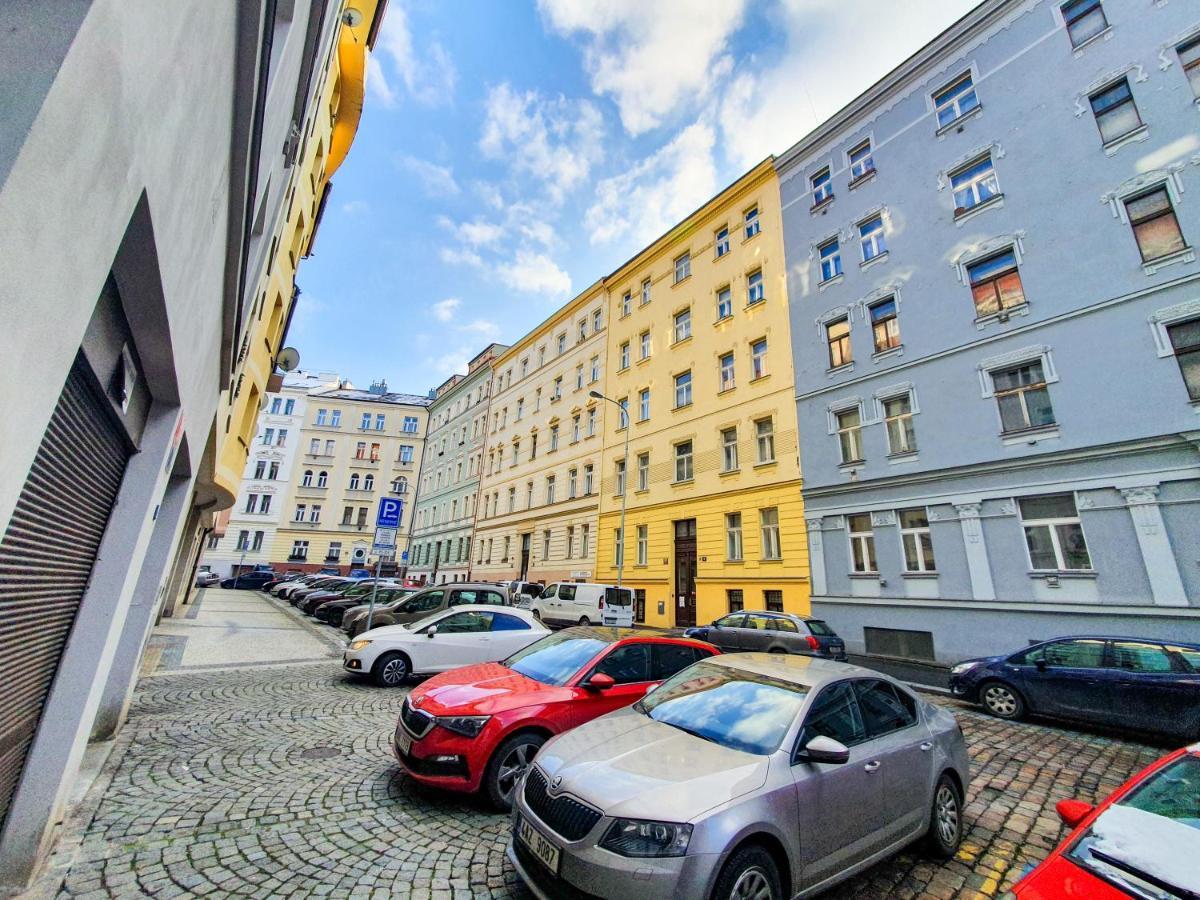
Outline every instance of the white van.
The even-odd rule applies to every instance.
[[[562,582],[548,585],[539,597],[534,598],[529,607],[535,616],[547,623],[570,625],[602,624],[610,626],[629,627],[633,626],[633,613],[632,590],[607,584]]]

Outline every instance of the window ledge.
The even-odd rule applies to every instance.
[[[713,325],[720,325],[724,323],[729,322],[733,320],[733,313],[720,317],[714,321]]]
[[[678,480],[670,482],[671,486],[676,487],[690,486],[690,485],[694,484],[694,478],[688,478],[690,479]]]
[[[675,412],[689,409],[693,405],[691,401],[688,403],[684,404],[673,407],[671,411]]]
[[[853,190],[873,180],[876,176],[877,170],[873,167],[861,175],[851,180],[848,184],[848,189]]]
[[[624,313],[619,315],[619,320],[623,320],[630,317],[632,313],[628,312],[629,313]]]
[[[744,306],[744,311],[749,311],[757,308],[764,305],[766,302],[765,296],[764,298],[748,303]]]
[[[763,461],[753,464],[753,468],[757,470],[771,467],[777,465],[779,461],[776,459]]]
[[[847,574],[850,579],[871,580],[879,580],[880,576],[878,572],[851,572]]]
[[[831,193],[828,197],[814,204],[810,207],[810,214],[822,214],[831,206],[835,199],[835,195]]]
[[[744,245],[752,241],[756,238],[762,233],[761,228],[753,234],[748,236],[744,236],[741,241],[741,244]],[[744,235],[744,229],[743,232]]]
[[[762,564],[779,565],[783,563],[783,559],[781,558],[760,558],[759,563]]]
[[[755,384],[769,380],[770,376],[770,373],[766,373],[754,378],[750,379],[749,384]]]
[[[638,361],[634,365],[641,366],[644,364],[649,363],[652,357],[650,356],[646,356],[636,360]]]
[[[1004,309],[998,312],[975,318],[975,324],[978,330],[983,330],[987,325],[995,323],[1003,324],[1009,321],[1013,315],[1026,316],[1029,314],[1029,305],[1027,302],[1022,304]]]
[[[717,396],[721,396],[732,392],[736,390],[736,386],[737,385],[722,389],[717,392]]]
[[[731,565],[742,566],[745,562],[744,558],[742,559],[726,559],[724,564]]]
[[[649,491],[649,489],[638,489],[633,492],[635,496],[640,495],[647,494]]]
[[[690,272],[681,278],[678,278],[674,280],[671,286],[673,288],[677,287],[687,281],[692,277]]]
[[[817,286],[819,291],[823,291],[828,287],[842,282],[844,279],[844,273],[840,273],[826,280],[819,282]]]
[[[740,467],[735,469],[720,470],[718,474],[722,477],[740,474],[741,470]]]
[[[938,128],[935,133],[937,137],[941,138],[950,132],[960,130],[967,121],[976,117],[982,113],[983,108],[982,104],[978,104],[967,112],[960,115],[953,120]]]
[[[964,209],[960,212],[956,211],[954,215],[954,222],[957,227],[961,227],[966,221],[983,212],[995,208],[1003,208],[1005,199],[1004,193],[999,193],[970,207]]]
[[[900,576],[904,579],[921,580],[936,580],[941,574],[935,570],[902,572]]]
[[[872,267],[877,264],[887,261],[889,257],[889,252],[885,250],[868,260],[864,260],[859,263],[860,270],[864,271]]]
[[[892,465],[909,464],[919,462],[918,451],[911,451],[908,452],[887,455],[888,464]]]
[[[904,345],[902,344],[895,347],[873,353],[871,357],[873,362],[878,362],[892,356],[903,356]]]
[[[685,344],[689,343],[692,339],[692,335],[690,334],[686,336],[675,341],[670,345],[670,349],[674,349]]]
[[[1077,45],[1073,45],[1072,48],[1074,58],[1082,58],[1085,48],[1096,42],[1111,40],[1114,34],[1112,25],[1110,24],[1106,28]]]
[[[1034,444],[1042,440],[1057,440],[1060,436],[1058,423],[1050,426],[1044,426],[1011,432],[1002,432],[1000,436],[1005,446],[1012,446],[1024,444]]]
[[[1062,579],[1080,579],[1085,580],[1097,578],[1097,572],[1093,569],[1086,570],[1029,570],[1026,575],[1033,579],[1047,579],[1051,578]]]
[[[1173,253],[1144,262],[1142,267],[1144,272],[1147,276],[1152,276],[1164,267],[1178,263],[1188,263],[1196,261],[1195,249],[1191,247],[1186,247]]]
[[[856,468],[865,465],[865,459],[858,459],[854,460],[844,461],[839,464],[838,468],[845,469]]]
[[[826,375],[831,378],[841,374],[847,374],[853,371],[856,364],[852,361],[839,366],[826,369]]]
[[[550,403],[554,403],[558,402],[563,398],[560,396],[552,396],[548,399]]]
[[[1102,145],[1105,155],[1112,156],[1123,147],[1129,144],[1142,142],[1148,139],[1148,125],[1144,124],[1135,129]]]

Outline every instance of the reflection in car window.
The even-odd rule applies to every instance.
[[[551,599],[555,598],[558,585],[556,584],[551,584],[541,595],[540,599]]]
[[[699,662],[674,676],[634,707],[653,719],[729,748],[765,756],[776,751],[807,696],[807,688],[754,673],[737,671],[704,662]]]
[[[522,619],[509,615],[496,613],[493,616],[491,631],[507,631],[530,630],[530,625]]]
[[[772,628],[776,631],[794,633],[798,633],[797,627],[793,621],[789,619],[781,617],[777,617],[770,620]]]
[[[769,618],[761,615],[747,614],[744,627],[752,629],[764,630],[769,627]]]
[[[733,614],[723,617],[713,624],[725,627],[741,627],[746,616],[739,614]]]
[[[865,739],[865,729],[854,691],[849,682],[843,681],[825,688],[818,696],[806,718],[799,746],[804,747],[815,737],[824,736],[838,741],[849,748]]]
[[[1167,648],[1181,657],[1185,664],[1185,670],[1189,669],[1194,673],[1200,673],[1200,649],[1196,649],[1182,646],[1171,646]]]
[[[567,632],[560,632],[538,641],[507,659],[503,664],[517,672],[539,682],[559,686],[565,685],[580,669],[610,643],[594,637],[577,635]]]
[[[415,595],[401,607],[402,611],[407,613],[428,611],[440,607],[443,595],[443,591],[431,591]]]
[[[1138,673],[1168,673],[1172,671],[1171,660],[1162,646],[1148,643],[1120,641],[1115,641],[1112,646],[1113,650],[1113,666],[1121,670]]]
[[[868,740],[915,724],[915,704],[905,695],[903,703],[900,696],[892,684],[878,680],[864,680],[853,683],[855,690]]]
[[[576,590],[575,585],[559,585],[558,594],[559,599],[566,600],[572,600],[575,598]]]
[[[607,674],[618,684],[626,684],[650,681],[650,660],[649,645],[642,643],[624,645],[613,650],[594,667],[593,673]]]
[[[693,663],[698,658],[705,658],[712,654],[704,653],[702,657],[696,652],[698,648],[678,644],[656,643],[651,645],[651,657],[652,663],[651,680],[660,681],[669,678]]]
[[[1039,658],[1043,659],[1048,666],[1070,668],[1098,668],[1102,664],[1104,649],[1104,640],[1071,640],[1051,643],[1041,647],[1041,656],[1036,655],[1037,651],[1030,651],[1027,655],[1027,662],[1036,662]]]
[[[435,623],[439,634],[452,633],[474,633],[490,631],[493,614],[489,612],[467,611],[444,617]]]

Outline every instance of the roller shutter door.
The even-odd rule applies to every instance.
[[[75,362],[45,433],[0,546],[0,681],[4,695],[0,708],[0,826],[5,820],[90,576],[104,531],[118,495],[129,454],[125,438],[106,410],[107,400],[93,389],[87,364],[80,359]]]

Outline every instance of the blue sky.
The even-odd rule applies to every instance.
[[[423,393],[466,365],[468,359],[493,340],[510,343],[764,157],[781,152],[968,10],[971,0],[913,0],[886,4],[871,0],[491,0],[391,0],[368,72],[368,96],[356,142],[337,176],[313,254],[300,268],[301,299],[288,340],[301,351],[303,368],[338,372],[361,386],[383,376],[394,390]]]

